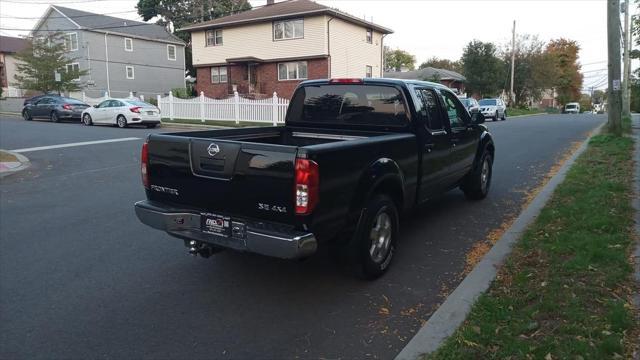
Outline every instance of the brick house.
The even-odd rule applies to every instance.
[[[192,25],[181,29],[191,33],[193,63],[197,73],[197,92],[203,91],[207,97],[221,98],[233,93],[234,89],[241,94],[256,97],[270,96],[275,91],[281,97],[290,98],[297,84],[305,79],[355,77],[382,77],[383,38],[392,30],[309,0],[290,0],[276,3],[272,0],[268,0],[267,5],[243,12]]]

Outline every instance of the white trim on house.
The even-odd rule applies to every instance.
[[[177,49],[175,45],[167,44],[167,59],[170,61],[176,61],[177,59]],[[173,57],[172,59],[171,54],[169,50],[171,48],[173,48]]]
[[[277,67],[278,77],[278,81],[299,80],[304,80],[308,78],[308,65],[307,61],[295,61],[293,62],[284,62],[278,63]],[[289,77],[290,66],[295,66],[295,77]],[[282,78],[280,70],[281,70],[281,65],[285,66],[286,72],[286,78]],[[305,72],[304,76],[301,76],[300,72],[300,64],[304,63],[305,67]]]
[[[133,52],[133,39],[129,37],[125,37],[124,40],[124,50],[128,52]],[[127,43],[131,44],[130,45],[130,47],[127,47]]]
[[[131,66],[127,65],[126,67],[125,65],[125,71],[126,79],[135,79],[135,71],[133,66]],[[131,69],[131,76],[129,76],[129,69]]]
[[[66,19],[72,23],[78,28],[76,29],[81,29],[81,26],[74,21],[52,5],[49,5],[49,7],[40,18],[33,28],[30,33],[30,36],[33,36],[35,31],[37,31],[42,25],[46,18],[47,19],[51,12],[52,11],[54,10],[64,17]]]

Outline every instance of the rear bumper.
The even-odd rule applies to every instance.
[[[249,221],[231,217],[232,224],[243,224],[246,230],[241,234],[236,234],[234,230],[232,236],[225,236],[202,232],[201,227],[201,214],[196,210],[192,210],[175,208],[159,203],[151,201],[140,201],[135,204],[135,212],[141,222],[153,228],[165,231],[171,235],[183,239],[194,240],[218,246],[237,250],[250,252],[278,258],[292,259],[306,257],[316,252],[317,242],[314,234],[310,233],[297,231],[289,227],[279,224]]]

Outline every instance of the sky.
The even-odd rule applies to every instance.
[[[475,39],[504,46],[511,40],[512,21],[516,20],[516,33],[521,34],[537,35],[542,42],[562,37],[578,41],[581,48],[579,58],[585,78],[584,89],[592,87],[606,88],[607,45],[606,30],[606,0],[385,0],[316,0],[318,2],[392,29],[394,33],[385,38],[385,44],[394,48],[403,49],[416,56],[418,65],[432,56],[454,60],[459,59],[466,44]],[[45,0],[0,0],[0,34],[9,36],[26,35],[48,7],[49,2]],[[140,20],[135,10],[136,0],[58,0],[51,3],[97,13],[109,13],[113,16],[135,20]],[[266,0],[249,0],[253,6],[265,5]],[[637,69],[638,63],[634,62],[632,69]]]

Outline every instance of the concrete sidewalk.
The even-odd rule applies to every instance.
[[[30,165],[29,159],[23,155],[16,153],[11,152],[4,150],[0,150],[0,178],[7,176],[25,169]]]

